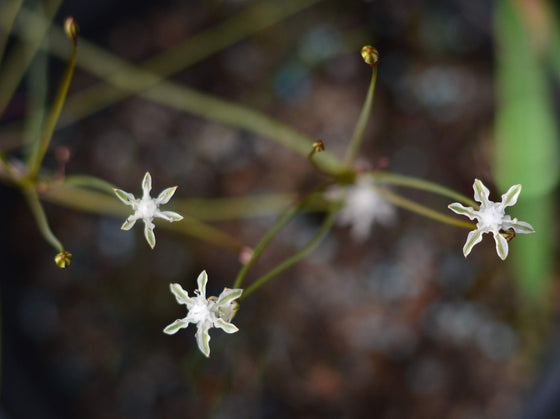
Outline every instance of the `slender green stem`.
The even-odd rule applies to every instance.
[[[114,197],[114,190],[115,186],[109,182],[108,182],[103,179],[88,175],[69,175],[64,178],[64,185],[70,187],[85,187],[95,189],[100,191],[105,192]]]
[[[333,206],[326,215],[326,217],[317,233],[308,244],[297,253],[278,265],[266,274],[259,278],[244,291],[240,299],[244,299],[245,298],[261,287],[278,275],[288,269],[308,255],[322,240],[331,229],[339,206]]]
[[[30,207],[40,231],[44,238],[56,249],[60,252],[64,251],[64,248],[62,244],[54,234],[50,228],[47,218],[39,198],[36,190],[30,187],[23,188],[23,192]]]
[[[372,67],[372,75],[366,98],[363,105],[360,115],[353,134],[348,147],[347,150],[344,162],[346,166],[351,166],[357,156],[364,134],[371,113],[374,95],[377,76],[377,64]]]
[[[72,78],[76,62],[77,50],[77,42],[75,38],[72,42],[72,48],[71,55],[66,70],[54,101],[53,107],[48,117],[41,137],[34,145],[28,162],[29,174],[29,179],[35,179],[40,168],[42,161],[50,143],[55,127],[60,115]]]
[[[456,200],[459,202],[472,207],[478,209],[479,205],[471,199],[451,189],[432,182],[417,178],[388,172],[377,171],[372,173],[375,179],[379,183],[384,183],[398,186],[402,186],[430,192]]]
[[[234,283],[233,288],[240,288],[249,270],[272,240],[293,217],[297,213],[301,206],[296,206],[294,207],[290,207],[276,222],[271,229],[267,231],[267,232],[255,248],[249,261],[242,267],[238,273]]]
[[[388,201],[395,205],[416,213],[443,223],[469,229],[475,229],[476,225],[473,223],[456,219],[450,216],[445,215],[439,212],[401,196],[382,188],[377,187],[376,191]]]

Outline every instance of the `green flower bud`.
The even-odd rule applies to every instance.
[[[72,255],[70,252],[66,251],[62,251],[56,255],[54,259],[56,264],[59,268],[63,268],[63,269],[67,267],[71,264],[72,259]]]
[[[361,54],[365,62],[369,65],[373,67],[377,65],[379,58],[379,54],[377,50],[371,46],[369,45],[365,45],[361,50]]]

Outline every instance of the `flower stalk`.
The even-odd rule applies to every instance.
[[[346,166],[351,166],[357,156],[364,134],[366,126],[371,114],[377,76],[377,65],[379,58],[377,50],[370,46],[366,46],[362,48],[362,56],[365,62],[372,67],[372,75],[366,98],[363,105],[359,118],[349,144],[344,161]]]
[[[65,28],[68,37],[72,42],[72,48],[69,60],[63,77],[55,98],[53,106],[49,114],[44,127],[42,135],[38,141],[34,143],[27,163],[28,169],[28,178],[35,181],[45,154],[48,148],[67,95],[68,91],[73,75],[76,62],[77,52],[77,40],[78,26],[72,18],[68,18],[65,24]]]

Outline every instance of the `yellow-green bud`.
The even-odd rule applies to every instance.
[[[373,67],[376,66],[379,60],[379,54],[377,50],[373,47],[369,45],[365,45],[361,50],[361,54],[365,62],[369,65]]]
[[[324,145],[323,141],[319,140],[313,143],[313,149],[315,152],[319,152],[324,151],[325,148]]]
[[[76,41],[79,32],[79,28],[73,17],[68,17],[65,21],[64,25],[64,29],[66,34],[69,38],[70,40],[75,41]]]
[[[71,253],[66,251],[62,251],[56,255],[54,259],[56,264],[59,268],[64,268],[68,267],[71,263],[72,259],[72,255]]]

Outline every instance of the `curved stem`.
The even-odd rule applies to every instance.
[[[473,223],[460,220],[454,218],[443,214],[439,212],[401,196],[382,188],[377,187],[376,191],[388,201],[395,205],[431,219],[447,224],[469,229],[475,229],[476,225]]]
[[[240,298],[242,300],[264,285],[272,279],[292,266],[307,256],[322,240],[332,227],[339,206],[335,205],[327,214],[326,217],[317,233],[309,243],[297,253],[278,265],[266,274],[259,278],[245,290]]]
[[[42,235],[50,244],[60,252],[64,251],[64,248],[62,244],[54,234],[50,228],[46,215],[40,201],[36,190],[29,187],[23,189],[23,192],[29,205]]]
[[[353,134],[348,147],[344,162],[346,166],[351,166],[355,159],[359,150],[371,112],[373,101],[377,76],[377,64],[372,67],[372,75],[366,98],[363,105],[360,115]]]
[[[371,172],[377,182],[407,187],[434,193],[456,200],[459,202],[472,207],[478,209],[479,205],[471,199],[451,189],[432,182],[404,175],[380,171]]]

